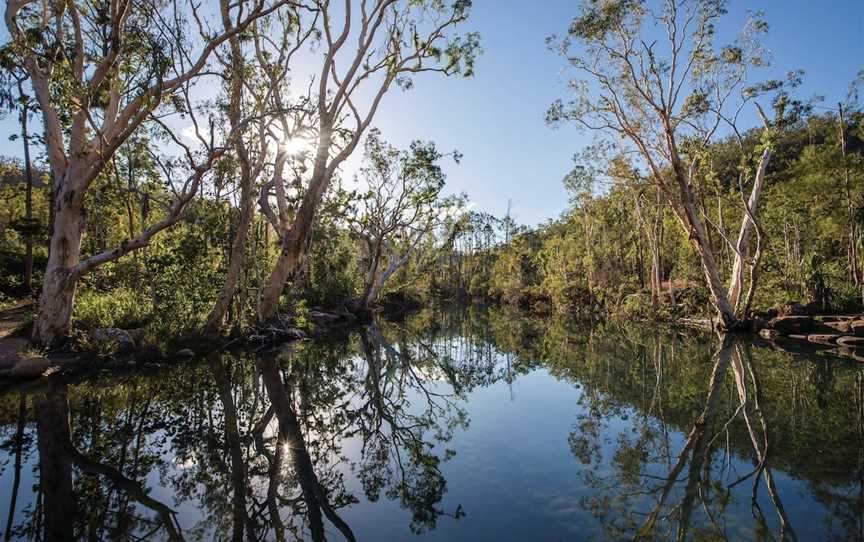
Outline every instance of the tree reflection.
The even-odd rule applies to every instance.
[[[69,408],[66,386],[33,395],[33,403],[37,424],[37,439],[39,454],[39,471],[42,506],[40,513],[45,518],[37,518],[37,522],[44,524],[44,536],[46,540],[76,540],[76,512],[88,511],[93,503],[86,502],[86,496],[79,495],[76,500],[73,490],[73,465],[81,474],[105,478],[114,489],[155,514],[153,518],[137,516],[129,507],[118,505],[114,507],[117,514],[114,533],[117,538],[126,538],[124,528],[136,523],[146,540],[163,530],[170,540],[183,540],[173,510],[159,500],[152,498],[141,484],[127,477],[115,468],[91,458],[78,450],[71,440]]]
[[[777,518],[777,531],[781,540],[796,538],[773,476],[768,420],[763,411],[760,382],[748,345],[729,335],[721,337],[713,357],[700,409],[686,432],[676,454],[671,453],[662,404],[669,387],[662,383],[666,362],[665,347],[654,348],[651,363],[656,377],[646,408],[631,415],[610,408],[608,396],[589,385],[583,396],[585,411],[569,439],[575,458],[593,468],[585,470],[586,481],[596,492],[582,503],[599,519],[610,538],[657,539],[727,538],[725,518],[734,499],[733,489],[747,480],[751,480],[750,508],[757,525],[754,535],[761,539],[772,539],[772,530],[760,505],[762,481]],[[742,441],[737,437],[740,425],[744,428],[754,468],[742,476],[733,477],[732,455],[744,452],[735,446]],[[630,429],[622,431],[611,447],[603,442],[604,425],[616,418],[629,420]],[[595,474],[607,460],[612,468],[609,477]],[[736,402],[726,404],[724,389],[735,392]],[[694,525],[694,515],[698,508],[704,517]]]
[[[458,392],[472,376],[449,363],[427,344],[421,345],[404,329],[393,328],[395,341],[376,325],[369,325],[352,343],[340,345],[312,344],[251,357],[216,354],[197,367],[109,386],[62,386],[28,396],[32,404],[39,464],[38,495],[18,517],[17,528],[9,534],[37,539],[132,539],[324,540],[333,536],[353,542],[357,538],[341,512],[364,497],[372,503],[384,498],[395,501],[410,512],[410,529],[415,532],[434,528],[441,515],[460,516],[462,509],[446,510],[440,505],[447,486],[440,465],[454,453],[444,447],[456,428],[468,425]],[[10,443],[26,454],[25,415],[21,413],[21,433]],[[356,476],[363,495],[347,490],[346,476]],[[191,516],[180,513],[191,504],[199,512]],[[345,446],[355,441],[349,460]],[[70,392],[76,405],[70,409]]]
[[[398,323],[370,324],[343,341],[311,341],[267,352],[215,354],[200,363],[162,370],[154,375],[127,376],[0,396],[0,471],[11,503],[2,532],[7,539],[176,540],[354,540],[361,537],[357,511],[380,507],[396,531],[422,533],[465,514],[458,502],[450,502],[445,465],[459,447],[451,440],[468,426],[467,405],[473,390],[500,385],[494,396],[519,400],[519,376],[540,367],[554,379],[573,383],[577,421],[567,437],[573,458],[548,467],[578,473],[579,526],[595,524],[607,539],[790,539],[811,537],[815,529],[797,517],[789,487],[804,487],[806,502],[818,505],[824,524],[817,528],[836,539],[864,539],[864,377],[857,367],[797,360],[726,336],[715,345],[628,330],[626,335],[606,329],[576,330],[566,324],[523,320],[510,315],[481,313],[434,318],[426,314]],[[481,461],[497,462],[494,452]],[[29,483],[31,468],[39,483]]]

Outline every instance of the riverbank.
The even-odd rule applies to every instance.
[[[300,318],[274,319],[263,324],[229,336],[186,335],[158,343],[142,329],[99,328],[85,332],[79,331],[75,339],[63,349],[43,351],[32,348],[27,336],[32,315],[23,305],[17,306],[0,314],[1,331],[6,331],[0,338],[0,387],[17,386],[23,382],[42,381],[48,378],[62,380],[76,379],[99,374],[146,370],[158,370],[165,365],[185,363],[214,353],[245,349],[253,351],[280,348],[299,341],[344,333],[365,321],[364,315],[311,309]]]

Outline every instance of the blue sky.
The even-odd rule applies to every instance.
[[[554,99],[565,96],[563,60],[546,48],[545,38],[552,33],[563,33],[576,11],[577,0],[475,0],[470,26],[481,33],[484,53],[478,62],[474,79],[460,80],[429,77],[417,80],[414,90],[389,96],[377,123],[385,135],[402,144],[414,137],[433,139],[444,149],[457,148],[465,155],[461,165],[449,168],[448,186],[453,191],[466,191],[477,208],[503,215],[510,198],[517,221],[532,225],[557,217],[567,206],[567,196],[560,181],[570,168],[572,154],[594,138],[571,128],[552,130],[544,124],[545,109]],[[773,52],[772,66],[764,76],[782,77],[788,70],[802,68],[806,72],[800,96],[824,95],[828,106],[847,94],[849,84],[864,66],[864,0],[821,1],[801,0],[747,2],[732,2],[718,34],[729,39],[742,27],[747,9],[764,11],[771,28],[765,44]]]
[[[572,154],[594,138],[571,128],[552,130],[543,123],[547,105],[565,94],[562,59],[546,49],[545,38],[551,34],[564,32],[576,11],[577,0],[474,0],[474,9],[466,30],[479,30],[484,51],[476,66],[476,76],[469,80],[428,75],[418,78],[412,91],[394,90],[387,96],[375,123],[387,138],[397,145],[407,145],[413,138],[432,139],[444,150],[457,149],[465,155],[460,165],[447,166],[449,192],[466,192],[476,208],[502,215],[509,199],[518,222],[534,225],[558,216],[566,208],[567,196],[560,181],[570,168]],[[747,9],[763,11],[771,29],[765,43],[773,53],[771,69],[765,72],[765,77],[781,77],[788,69],[805,69],[805,79],[798,95],[806,97],[816,94],[826,96],[826,105],[833,105],[847,93],[849,84],[864,66],[864,0],[809,1],[805,0],[769,0],[749,3],[733,2],[719,30],[721,41],[729,40],[742,25]],[[13,119],[0,120],[0,133],[9,134],[18,127]],[[0,154],[20,155],[19,143],[7,142]]]

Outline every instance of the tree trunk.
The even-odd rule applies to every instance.
[[[850,274],[856,287],[861,287],[861,274],[859,268],[857,240],[857,226],[854,215],[854,207],[850,184],[850,176],[849,163],[847,157],[847,145],[846,140],[844,111],[842,103],[838,103],[838,117],[840,148],[843,161],[844,181],[844,189],[847,205],[847,217],[849,224],[849,244],[848,253]]]
[[[673,172],[680,191],[681,198],[680,205],[676,207],[674,199],[668,196],[669,201],[688,235],[689,240],[697,251],[714,307],[717,312],[718,320],[717,324],[721,329],[728,330],[737,328],[738,321],[728,299],[710,243],[705,225],[698,216],[696,204],[690,181],[690,176],[686,174],[678,156],[674,153],[672,159]],[[674,137],[670,136],[670,149],[675,149]]]
[[[25,176],[26,180],[25,207],[25,214],[27,221],[27,228],[31,227],[33,216],[32,201],[33,179],[30,155],[27,119],[30,110],[25,106],[22,110],[21,115],[21,132],[23,143]],[[33,256],[33,236],[32,229],[28,229],[28,233],[25,236],[26,249],[24,262],[23,285],[25,291],[32,292]],[[19,83],[19,92],[23,97],[23,92]]]
[[[232,244],[225,281],[219,296],[210,314],[206,326],[208,332],[221,332],[225,325],[227,312],[236,291],[238,282],[245,263],[245,252],[246,242],[254,213],[254,201],[251,194],[252,190],[251,183],[247,183],[244,178],[244,183],[241,189],[241,211],[238,226]]]
[[[68,188],[72,184],[65,180],[59,186],[53,203],[55,211],[53,229],[49,249],[49,256],[40,296],[39,307],[32,338],[36,343],[46,346],[54,345],[67,336],[69,332],[77,280],[69,280],[70,270],[79,263],[81,242],[84,228],[84,222],[82,194]]]
[[[236,290],[245,262],[245,246],[254,212],[253,188],[257,174],[253,174],[248,151],[244,141],[241,126],[243,122],[241,108],[242,104],[245,64],[240,36],[233,34],[229,40],[231,54],[230,105],[228,114],[234,149],[239,162],[241,190],[239,222],[233,239],[229,257],[229,263],[222,289],[208,318],[206,328],[207,332],[219,332],[224,328],[227,314]],[[229,10],[229,1],[220,0],[223,23],[227,29],[233,29],[233,23]]]
[[[261,296],[258,311],[259,322],[275,316],[278,308],[278,303],[286,282],[298,267],[302,256],[304,243],[298,239],[286,238],[281,244],[281,252]],[[305,242],[305,233],[303,238]]]
[[[375,242],[374,247],[370,252],[370,261],[364,282],[364,288],[358,303],[358,309],[366,309],[371,302],[374,302],[377,295],[373,296],[377,279],[378,269],[380,263],[382,248],[382,244],[383,240],[379,237]]]
[[[749,198],[744,204],[748,207],[744,210],[744,214],[736,245],[736,252],[733,264],[731,281],[728,293],[729,303],[736,315],[741,316],[741,303],[745,273],[745,267],[750,254],[750,242],[755,225],[754,220],[757,215],[759,200],[764,184],[765,173],[771,156],[770,148],[766,148],[763,152],[757,170]]]
[[[298,268],[305,254],[307,239],[312,229],[316,212],[324,193],[329,186],[333,173],[332,166],[327,167],[331,137],[329,129],[324,128],[320,133],[314,170],[308,188],[303,196],[300,207],[292,225],[281,237],[281,251],[267,284],[262,293],[258,309],[259,322],[276,316],[279,300],[287,280]]]
[[[277,444],[287,449],[301,489],[301,496],[306,505],[306,512],[311,538],[315,542],[325,540],[325,532],[322,513],[322,501],[319,497],[319,483],[305,441],[299,422],[275,361],[271,360],[259,360],[258,365],[261,378],[277,417],[279,431]]]

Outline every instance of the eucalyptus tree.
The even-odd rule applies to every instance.
[[[576,97],[566,103],[559,100],[548,111],[549,122],[573,121],[581,127],[606,133],[637,153],[649,176],[664,196],[698,254],[714,308],[718,315],[718,326],[729,330],[741,325],[744,264],[753,260],[748,249],[753,231],[759,231],[757,210],[771,153],[771,136],[776,126],[766,118],[756,99],[769,92],[778,92],[775,102],[781,109],[786,98],[784,81],[752,83],[752,72],[768,63],[767,54],[757,40],[769,27],[756,13],[733,43],[718,47],[716,28],[726,11],[720,0],[664,0],[655,9],[635,0],[607,0],[584,3],[563,40],[549,39],[578,75],[569,85]],[[737,242],[726,239],[736,256],[727,291],[708,231],[711,219],[699,209],[697,191],[707,163],[710,144],[725,133],[736,131],[745,105],[753,103],[764,126],[765,135],[756,166],[741,174],[736,184],[741,194],[742,219]],[[750,184],[749,197],[744,194],[744,184]],[[791,82],[794,86],[797,74],[792,74]]]
[[[353,152],[370,126],[386,94],[394,85],[407,90],[413,85],[413,75],[426,72],[471,76],[480,40],[476,33],[455,36],[453,29],[468,20],[471,0],[454,0],[450,6],[439,0],[347,0],[338,6],[327,0],[318,0],[314,5],[320,12],[320,29],[323,59],[315,68],[315,78],[310,87],[299,124],[293,124],[287,115],[281,119],[283,143],[276,157],[273,180],[279,214],[280,254],[261,295],[258,311],[259,320],[274,317],[286,281],[302,263],[318,206],[338,169]],[[284,191],[281,168],[297,153],[296,138],[311,140],[312,149],[308,154],[309,168],[303,163],[298,165],[301,175],[287,179],[292,183],[302,178],[303,187],[295,202],[290,202]],[[286,110],[285,104],[276,110]],[[274,65],[273,70],[285,69]]]
[[[46,152],[53,178],[53,228],[33,339],[42,344],[54,344],[68,333],[78,278],[98,265],[147,244],[151,236],[168,225],[154,226],[108,253],[81,261],[81,242],[86,217],[85,198],[94,180],[105,172],[116,149],[153,116],[186,111],[189,100],[180,96],[206,69],[212,52],[230,37],[246,30],[253,21],[282,7],[284,0],[251,0],[230,4],[231,14],[241,14],[232,28],[211,28],[198,3],[115,0],[96,2],[36,2],[32,0],[9,0],[5,12],[5,22],[11,38],[11,47],[22,59],[43,120]],[[216,156],[211,151],[196,167],[185,187],[197,186]],[[184,191],[171,206],[171,212],[180,213],[189,199]]]
[[[270,16],[270,20],[256,21],[251,27],[251,39],[236,33],[229,36],[227,51],[216,51],[216,55],[224,71],[225,86],[226,132],[231,134],[230,143],[233,154],[233,164],[240,189],[238,222],[232,240],[225,280],[207,322],[207,331],[220,331],[224,326],[229,306],[235,294],[246,257],[246,240],[254,218],[259,182],[278,143],[271,138],[274,116],[286,114],[282,108],[274,112],[271,105],[281,105],[281,97],[274,96],[274,92],[282,91],[290,85],[290,68],[293,58],[303,45],[314,41],[317,34],[316,24],[319,11],[313,6],[290,5]],[[232,16],[231,2],[221,0],[220,5],[223,27],[231,30],[241,23],[242,12]],[[269,185],[264,191],[265,202],[268,195]]]
[[[365,142],[364,164],[359,173],[358,180],[365,191],[356,203],[356,216],[348,221],[352,229],[365,245],[367,256],[364,285],[357,307],[363,309],[376,302],[386,281],[408,262],[411,255],[440,222],[441,214],[447,210],[448,202],[440,197],[446,179],[439,162],[444,156],[432,142],[413,141],[408,151],[401,151],[382,139],[378,130],[371,130]],[[460,155],[453,152],[454,159],[458,162]]]

